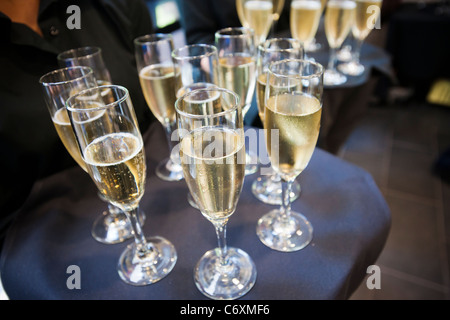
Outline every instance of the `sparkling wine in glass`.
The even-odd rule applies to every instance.
[[[324,74],[324,84],[328,86],[333,86],[342,84],[347,81],[347,77],[343,74],[337,71],[336,66],[336,50],[339,49],[349,33],[354,21],[356,3],[352,0],[329,0],[327,4],[325,15],[325,31],[330,50],[329,62]]]
[[[271,0],[236,0],[236,7],[239,19],[243,27],[250,28],[254,30],[255,36],[254,35],[256,45],[266,40],[272,25],[274,17],[274,2]],[[277,9],[279,8],[276,8],[275,13]]]
[[[188,92],[198,89],[219,86],[219,73],[218,68],[219,62],[217,49],[214,45],[204,44],[191,44],[173,50],[171,54],[173,63],[175,67],[180,73],[176,87],[176,97],[178,98]],[[190,192],[187,196],[189,204],[193,207],[199,209]]]
[[[125,87],[112,85],[82,90],[67,100],[66,105],[75,135],[89,174],[100,192],[107,199],[125,213],[133,228],[134,242],[123,251],[118,262],[118,272],[123,281],[129,284],[140,286],[150,284],[160,280],[170,272],[176,263],[177,255],[175,248],[168,240],[158,236],[146,238],[143,232],[139,217],[139,204],[144,192],[146,177],[146,164],[144,147],[142,138],[129,94]],[[110,94],[106,97],[101,95],[101,91],[107,89]]]
[[[306,217],[300,213],[292,211],[290,196],[293,182],[297,177],[307,166],[315,149],[319,133],[322,108],[323,78],[323,67],[319,64],[309,60],[295,59],[287,59],[271,63],[269,68],[266,94],[264,126],[267,131],[266,144],[272,166],[281,177],[283,184],[282,195],[284,204],[278,209],[272,210],[259,219],[257,226],[257,235],[265,245],[275,250],[286,252],[297,251],[308,245],[312,239],[313,233],[313,227]]]
[[[352,47],[353,51],[351,55],[351,60],[338,66],[338,70],[348,75],[355,76],[361,75],[365,69],[363,65],[361,64],[360,59],[361,48],[364,41],[371,31],[375,28],[375,24],[380,15],[382,3],[382,0],[355,0],[356,5],[355,12],[355,21],[352,27],[352,33],[355,45]]]
[[[82,90],[97,86],[97,81],[94,75],[92,68],[84,66],[73,66],[52,71],[42,76],[39,81],[43,90],[44,98],[54,125],[60,138],[68,152],[83,170],[87,171],[86,165],[82,157],[65,107],[65,103],[70,96]],[[97,241],[108,244],[112,244],[121,242],[132,237],[132,229],[130,224],[124,213],[108,201],[99,193],[100,199],[108,203],[108,209],[94,221],[91,231],[92,235]]]
[[[174,66],[171,56],[174,46],[172,35],[159,33],[146,35],[134,39],[136,61],[138,70],[141,87],[148,105],[153,114],[162,125],[165,131],[169,150],[169,157],[160,162],[156,169],[156,173],[158,177],[166,181],[178,181],[183,179],[183,173],[181,168],[178,154],[173,151],[174,143],[177,139],[172,136],[176,126],[176,113],[174,108],[174,104],[176,99],[176,91],[180,74],[179,69]]]
[[[291,2],[290,13],[290,30],[293,38],[297,39],[303,42],[305,49],[310,48],[313,44],[319,25],[322,12],[322,5],[320,0],[295,0]]]
[[[132,237],[132,229],[124,213],[118,208],[111,205],[103,195],[99,193],[99,198],[108,203],[108,209],[94,221],[91,232],[93,237],[98,241],[107,244],[112,244],[119,243],[126,239]],[[94,46],[85,46],[67,50],[62,52],[57,55],[57,59],[58,63],[61,68],[67,67],[82,66],[90,67],[93,71],[94,76],[98,85],[104,85],[111,84],[111,79],[109,71],[104,62],[101,48]],[[145,212],[140,212],[141,216],[140,219],[143,224],[145,220]],[[108,90],[104,90],[100,93],[105,96],[109,94]]]
[[[176,107],[181,140],[180,156],[187,184],[191,193],[204,217],[214,225],[218,240],[218,248],[206,252],[198,262],[194,271],[195,284],[202,293],[211,299],[236,299],[246,294],[253,286],[256,280],[256,269],[254,263],[248,254],[241,249],[227,246],[226,241],[226,229],[227,223],[235,211],[243,186],[245,175],[245,143],[242,111],[238,96],[233,92],[223,88],[211,88],[191,91],[177,99]]]
[[[216,31],[215,36],[215,44],[218,50],[219,60],[219,85],[236,93],[239,97],[244,118],[251,106],[253,96],[255,91],[256,79],[256,48],[254,42],[254,33],[252,29],[241,27],[230,27]],[[246,171],[247,175],[255,173],[258,169],[258,156],[253,150],[247,150],[246,155],[247,164]]]
[[[290,38],[270,38],[258,46],[257,55],[257,71],[256,98],[259,116],[264,125],[265,99],[265,94],[267,78],[267,71],[270,64],[275,61],[279,61],[285,59],[304,59],[304,48],[301,40]],[[252,185],[252,193],[260,200],[269,204],[278,205],[282,205],[282,197],[281,178],[279,174],[272,169],[272,173],[267,173],[259,176]],[[300,184],[295,180],[292,186],[291,197],[291,201],[295,200],[300,194]]]

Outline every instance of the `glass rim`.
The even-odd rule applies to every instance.
[[[93,56],[101,54],[102,50],[100,47],[94,46],[85,46],[83,47],[73,48],[62,52],[57,55],[57,59],[60,60],[67,60],[84,59],[88,59]],[[75,52],[79,52],[83,50],[94,50],[94,51],[84,55],[78,56],[71,56],[63,57],[64,55],[68,55]]]
[[[288,52],[292,50],[297,50],[297,48],[292,47],[279,49],[280,48],[274,49],[268,48],[268,45],[279,41],[285,41],[289,43],[295,43],[299,44],[299,48],[298,49],[303,50],[304,50],[302,41],[299,40],[294,38],[282,37],[276,37],[278,38],[273,38],[267,39],[263,42],[258,45],[258,49],[259,51],[272,52]]]
[[[55,86],[74,82],[86,77],[92,74],[95,79],[93,68],[86,66],[68,66],[70,67],[66,67],[53,70],[41,76],[39,80],[39,83],[46,86]],[[58,74],[68,70],[70,69],[74,69],[85,70],[87,73],[75,78],[54,82],[52,82],[44,81],[44,79],[52,75]]]
[[[237,38],[244,37],[250,34],[250,35],[254,36],[255,32],[253,28],[246,27],[240,26],[242,27],[229,27],[223,28],[215,32],[215,37],[226,38]],[[227,32],[229,31],[244,31],[240,34],[223,34],[223,32]]]
[[[71,112],[94,112],[108,109],[113,107],[124,102],[129,96],[129,90],[123,86],[111,84],[112,85],[103,85],[84,89],[71,96],[66,100],[65,105],[66,109]],[[69,103],[77,97],[90,91],[95,90],[100,90],[107,88],[116,88],[126,93],[122,97],[110,103],[93,108],[75,108],[70,106]]]
[[[164,33],[158,32],[159,33],[154,33],[142,35],[134,39],[134,41],[133,41],[135,45],[144,45],[154,43],[165,40],[169,39],[173,41],[173,37],[172,34],[168,33]],[[148,39],[147,41],[143,39]]]
[[[175,104],[175,109],[177,113],[185,117],[196,119],[207,119],[214,118],[226,115],[231,113],[237,110],[240,106],[239,102],[240,98],[236,93],[228,89],[222,88],[217,86],[215,87],[203,88],[197,89],[184,93],[183,95],[176,99]],[[204,115],[194,114],[180,110],[179,106],[180,102],[186,98],[187,96],[195,94],[201,92],[209,92],[211,91],[217,91],[221,93],[225,93],[229,94],[234,97],[235,102],[233,107],[220,112],[208,115]]]
[[[306,79],[310,79],[319,77],[323,76],[324,71],[324,67],[320,63],[314,62],[310,60],[304,59],[284,59],[282,60],[271,62],[268,68],[268,72],[280,78],[289,78]],[[279,73],[272,70],[274,66],[289,62],[293,62],[304,63],[316,66],[317,67],[317,71],[313,73],[308,75],[294,74],[290,74],[288,75]]]
[[[217,55],[217,47],[213,45],[207,44],[192,44],[190,45],[185,45],[179,48],[174,49],[171,54],[172,58],[176,59],[177,60],[188,60],[197,59],[203,57],[208,57],[215,54]],[[182,56],[176,54],[184,50],[188,50],[192,48],[207,48],[211,50],[202,54],[194,55],[190,55]]]

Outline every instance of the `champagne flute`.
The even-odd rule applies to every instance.
[[[176,88],[178,81],[179,73],[179,69],[174,67],[171,57],[171,53],[174,48],[173,37],[169,34],[158,33],[146,35],[134,39],[136,61],[141,87],[148,105],[153,114],[162,125],[165,131],[169,150],[169,157],[160,162],[156,169],[157,176],[163,180],[168,181],[178,181],[183,179],[183,174],[178,155],[173,151],[174,143],[177,139],[172,136],[176,126],[176,113],[174,108],[174,104],[176,99]]]
[[[93,46],[86,46],[67,50],[58,54],[57,59],[58,63],[61,68],[65,67],[76,66],[87,66],[93,68],[94,75],[97,80],[98,85],[102,85],[111,84],[111,79],[109,71],[106,67],[103,59],[102,52],[101,48]]]
[[[91,232],[94,238],[98,241],[107,244],[112,244],[119,243],[126,239],[130,238],[132,229],[124,213],[118,208],[110,204],[100,192],[99,196],[103,201],[108,202],[108,210],[105,210],[102,215],[97,218],[94,222]],[[67,50],[62,52],[57,55],[57,59],[58,63],[61,68],[75,66],[86,66],[92,68],[97,85],[104,85],[111,84],[111,79],[109,71],[104,62],[101,48],[94,46],[85,46]],[[145,212],[140,212],[141,216],[140,219],[143,224],[145,220]],[[103,90],[101,95],[107,95],[109,91]]]
[[[353,24],[354,18],[354,12],[356,5],[354,1],[350,0],[329,0],[327,4],[325,16],[325,32],[330,48],[330,53],[328,66],[324,74],[324,84],[328,86],[340,85],[347,81],[347,77],[343,74],[338,72],[336,68],[336,50],[340,47],[347,36]]]
[[[71,123],[80,148],[82,157],[86,164],[87,170],[100,192],[111,202],[125,212],[132,226],[135,241],[122,252],[118,264],[118,272],[123,281],[129,284],[140,286],[153,283],[165,277],[173,268],[177,259],[177,254],[173,244],[160,236],[145,238],[139,218],[139,203],[144,193],[146,177],[146,165],[143,141],[138,125],[128,90],[121,86],[109,85],[96,88],[85,89],[72,96],[67,100],[66,105]],[[110,96],[106,97],[100,94],[101,90],[108,90]]]
[[[267,71],[271,62],[278,61],[285,59],[300,59],[304,58],[304,49],[301,41],[296,39],[288,38],[271,38],[258,46],[257,55],[257,72],[256,97],[259,115],[262,123],[264,124],[265,92],[267,77]],[[271,173],[267,173],[258,177],[252,185],[252,192],[258,199],[266,203],[276,205],[282,205],[282,198],[281,177],[273,168]],[[292,186],[291,201],[294,201],[300,195],[300,186],[298,182],[294,181]]]
[[[375,26],[376,21],[379,17],[381,10],[382,0],[355,0],[356,5],[355,12],[355,21],[352,27],[352,33],[355,44],[353,47],[352,58],[349,62],[338,65],[338,69],[345,74],[353,76],[359,76],[366,70],[360,61],[360,53],[363,42]],[[375,11],[374,8],[378,8]]]
[[[39,81],[43,90],[44,98],[54,125],[59,136],[65,147],[73,158],[84,171],[88,171],[81,155],[70,122],[65,106],[66,100],[73,94],[84,89],[97,86],[97,81],[91,68],[84,66],[73,66],[52,71],[42,76]],[[108,209],[94,221],[91,231],[92,236],[98,241],[103,243],[110,244],[118,243],[124,241],[132,236],[132,228],[124,213],[110,203],[99,193],[100,198],[104,201],[108,202]]]
[[[315,52],[321,49],[322,45],[316,41],[316,37],[314,37],[307,47],[305,45],[305,51],[308,52]],[[320,16],[319,20],[322,20],[321,19],[322,15],[323,17],[324,10],[328,1],[329,0],[320,0],[321,3]],[[321,22],[319,21],[319,26]]]
[[[243,27],[232,27],[219,30],[215,33],[215,44],[217,48],[219,57],[219,85],[236,93],[240,99],[240,102],[244,118],[250,107],[255,90],[256,80],[256,56],[254,40],[254,32],[252,29]],[[258,169],[258,157],[256,153],[249,150],[246,153],[246,175],[255,173]]]
[[[255,44],[257,45],[262,42],[266,39],[271,28],[275,14],[274,16],[273,11],[277,12],[278,8],[274,8],[274,4],[272,0],[236,0],[236,6],[239,19],[243,27],[250,28],[254,30],[255,34]]]
[[[215,46],[207,44],[191,44],[173,50],[171,54],[175,68],[180,71],[180,76],[177,78],[179,82],[176,87],[176,94],[177,98],[181,97],[182,95],[195,89],[205,88],[219,85],[218,65],[219,63],[217,49]],[[192,197],[191,193],[188,193],[187,198],[189,204],[193,207],[199,209],[195,201]]]
[[[175,107],[177,112],[181,141],[180,155],[187,185],[201,212],[215,227],[218,240],[218,248],[206,252],[196,265],[194,272],[195,284],[202,293],[211,299],[236,299],[246,294],[253,286],[256,280],[256,269],[254,263],[247,253],[238,248],[228,247],[226,243],[226,226],[229,219],[234,212],[243,186],[245,175],[245,142],[242,111],[237,94],[224,88],[211,88],[191,91],[177,99]]]
[[[257,235],[265,245],[275,250],[286,252],[300,250],[310,243],[313,233],[313,227],[306,217],[299,213],[291,210],[290,194],[293,182],[300,173],[307,167],[316,145],[319,133],[322,108],[323,78],[323,67],[319,64],[309,60],[295,59],[287,59],[271,63],[269,68],[265,99],[265,129],[267,130],[266,143],[272,166],[281,176],[283,183],[283,204],[280,209],[272,210],[259,219],[257,226]]]
[[[313,45],[313,42],[318,29],[322,12],[322,4],[320,0],[295,0],[291,2],[290,13],[290,30],[293,38],[297,39],[303,42],[305,50]]]

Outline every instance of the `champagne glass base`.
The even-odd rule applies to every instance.
[[[315,40],[315,37],[306,47],[305,50],[307,52],[315,52],[319,51],[322,47],[322,45]]]
[[[108,210],[105,210],[102,215],[95,220],[91,229],[91,233],[95,240],[105,244],[113,244],[120,243],[131,238],[133,235],[132,227],[129,220],[124,212],[117,208],[110,208],[116,212],[112,213]],[[140,221],[143,226],[146,217],[145,213],[141,211],[140,214]]]
[[[253,174],[257,172],[259,167],[258,164],[259,159],[258,158],[257,154],[254,153],[250,151],[247,151],[246,154],[246,158],[245,175],[249,175]]]
[[[159,163],[156,169],[156,175],[161,179],[167,181],[179,181],[183,179],[183,174],[181,166],[173,163],[170,159],[171,158],[167,158],[165,159]]]
[[[227,264],[221,264],[220,249],[217,248],[206,252],[196,265],[194,272],[194,278],[197,288],[206,296],[212,299],[219,300],[231,300],[239,298],[245,295],[253,286],[256,280],[256,268],[253,261],[246,252],[238,248],[228,247],[226,256]]]
[[[365,69],[363,65],[355,61],[351,61],[346,63],[341,64],[338,66],[338,70],[347,75],[353,76],[357,76],[362,75]]]
[[[336,70],[332,70],[326,69],[328,70],[325,70],[323,78],[324,85],[331,86],[341,85],[347,81],[347,77]]]
[[[274,209],[260,218],[257,225],[257,234],[259,238],[265,245],[274,250],[285,252],[297,251],[307,246],[311,242],[313,233],[313,228],[311,224],[302,214],[295,212],[291,212],[287,221],[282,221],[279,209]]]
[[[268,204],[275,205],[282,205],[282,181],[274,179],[271,175],[262,175],[255,180],[252,185],[252,191],[255,197],[261,201]],[[292,186],[292,191],[290,195],[291,203],[298,198],[300,194],[300,184],[295,180]]]
[[[351,60],[352,59],[352,55],[351,46],[347,45],[345,45],[337,52],[336,56],[339,61],[347,62]]]
[[[151,284],[160,280],[170,273],[177,261],[177,255],[174,245],[162,237],[150,237],[146,239],[149,252],[141,256],[138,254],[135,243],[128,245],[120,257],[118,265],[118,272],[122,280],[131,285],[140,286]]]

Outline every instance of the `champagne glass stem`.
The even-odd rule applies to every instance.
[[[336,48],[332,48],[331,46],[330,51],[330,53],[328,65],[328,69],[331,70],[335,70],[335,68],[337,57],[337,52]]]
[[[174,147],[174,141],[172,141],[172,134],[176,128],[176,122],[172,122],[174,123],[165,124],[164,127],[165,132],[169,150],[169,154],[170,158],[173,163],[178,163],[174,158],[172,154],[172,151]]]
[[[139,207],[127,212],[127,215],[130,221],[132,228],[137,249],[136,252],[139,257],[142,258],[148,254],[148,248],[144,233],[143,233],[141,225],[139,221]]]
[[[215,228],[218,241],[218,246],[220,253],[220,265],[225,267],[228,263],[227,254],[226,233],[226,221],[221,221],[219,222],[215,222],[213,223]]]
[[[355,39],[355,46],[353,55],[353,59],[358,65],[360,62],[360,57],[361,49],[363,41],[360,39]]]
[[[113,220],[113,221],[117,221],[119,217],[120,209],[116,207],[110,203],[108,203],[108,211]]]
[[[282,204],[281,217],[282,221],[288,221],[291,211],[291,200],[290,195],[292,191],[293,180],[292,179],[288,180],[282,179]]]

